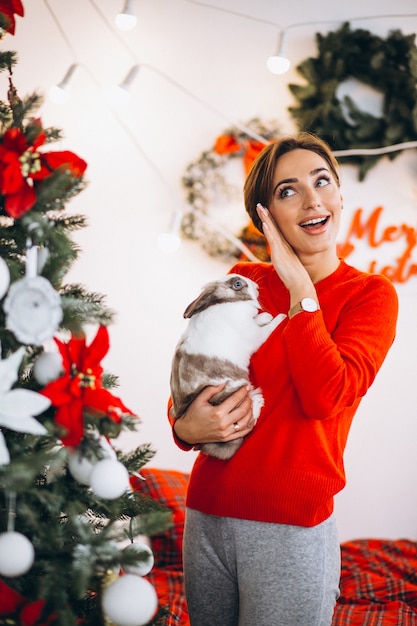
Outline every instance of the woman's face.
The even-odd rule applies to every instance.
[[[329,253],[336,256],[336,239],[339,228],[341,208],[341,196],[339,187],[326,161],[319,155],[312,151],[304,149],[296,149],[279,157],[275,170],[273,182],[273,193],[268,208],[277,226],[284,237],[300,258],[319,253]]]

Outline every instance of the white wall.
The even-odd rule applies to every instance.
[[[131,33],[117,34],[108,24],[124,3],[116,0],[25,0],[26,18],[17,18],[16,37],[7,36],[1,47],[19,51],[19,64],[15,71],[15,82],[22,96],[36,89],[46,94],[49,85],[61,80],[71,62],[80,62],[72,79],[72,101],[64,107],[45,102],[40,113],[45,124],[63,128],[65,138],[60,147],[73,150],[88,161],[88,187],[71,205],[72,210],[87,214],[90,227],[76,237],[84,251],[70,277],[107,296],[107,303],[117,311],[117,321],[111,329],[111,349],[104,365],[121,378],[118,393],[127,405],[142,417],[139,433],[122,437],[125,448],[139,443],[151,442],[157,451],[153,464],[162,467],[190,470],[195,455],[175,449],[166,420],[171,355],[183,326],[182,311],[205,282],[228,271],[227,263],[208,257],[198,243],[186,241],[175,255],[163,255],[156,247],[157,235],[168,228],[173,212],[184,205],[180,179],[187,165],[198,157],[233,120],[244,123],[254,116],[277,121],[283,132],[295,129],[286,109],[292,102],[287,83],[302,80],[293,68],[286,76],[274,76],[266,70],[265,59],[275,51],[278,31],[268,21],[284,25],[331,19],[336,22],[294,27],[289,31],[288,50],[294,65],[316,52],[314,33],[337,29],[341,22],[362,16],[415,12],[415,0],[398,0],[394,7],[385,0],[352,1],[348,4],[325,0],[319,5],[304,0],[287,3],[284,12],[275,0],[223,0],[216,4],[227,11],[216,10],[185,0],[137,0],[138,26]],[[417,361],[417,276],[398,288],[401,308],[396,342],[355,420],[346,454],[348,486],[336,500],[341,540],[363,536],[417,538],[417,453],[416,385]],[[416,179],[416,150],[398,156],[393,163],[384,158],[362,183],[358,183],[354,167],[343,167],[344,217],[346,227],[355,208],[371,211],[382,204],[390,224],[416,223],[417,196]],[[152,65],[172,80],[144,68],[132,86],[132,102],[116,113],[103,102],[102,89],[121,80],[136,61]],[[392,27],[407,33],[417,32],[417,18],[388,18],[352,22],[384,37]],[[368,263],[366,246],[356,254],[355,262],[359,267]],[[0,76],[2,99],[7,87],[5,75]],[[258,21],[236,16],[236,11],[255,17]],[[392,256],[392,251],[380,249],[378,255]],[[65,35],[61,32],[48,7],[52,9]]]

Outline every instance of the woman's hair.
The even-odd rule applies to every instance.
[[[328,144],[319,138],[309,133],[302,132],[294,136],[285,136],[267,145],[254,161],[249,172],[243,188],[245,208],[257,229],[262,233],[262,223],[257,213],[256,206],[259,202],[267,208],[272,198],[273,190],[273,181],[277,162],[282,155],[297,149],[309,150],[321,156],[326,162],[339,187],[340,181],[338,171],[338,163],[332,153]]]

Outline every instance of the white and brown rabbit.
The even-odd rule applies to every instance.
[[[263,312],[259,313],[258,286],[254,281],[238,274],[230,274],[223,278],[207,284],[199,296],[185,309],[184,318],[190,318],[188,325],[178,343],[173,357],[170,384],[173,405],[170,412],[174,418],[180,417],[199,393],[207,386],[215,386],[225,382],[225,388],[210,400],[213,405],[219,404],[236,390],[249,383],[249,364],[251,356],[264,342],[286,316],[282,313],[273,318],[269,313]],[[223,460],[230,459],[242,443],[243,437],[229,442],[204,443],[199,448],[205,453]],[[264,404],[262,393],[259,388],[250,391],[253,405],[253,418],[257,419]]]

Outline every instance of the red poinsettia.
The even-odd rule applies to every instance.
[[[120,424],[122,414],[134,415],[120,400],[103,387],[102,382],[103,369],[100,363],[109,350],[109,339],[107,327],[100,326],[96,335],[88,347],[85,337],[77,338],[73,336],[67,344],[55,339],[63,361],[64,375],[46,386],[41,393],[50,399],[52,404],[57,407],[55,422],[64,428],[67,433],[62,437],[62,441],[65,446],[76,446],[81,442],[84,432],[83,409],[93,411],[100,417],[107,417]]]
[[[243,156],[244,167],[246,175],[248,174],[251,167],[254,161],[261,151],[265,148],[265,144],[257,141],[250,140],[246,143],[246,147],[244,157]]]
[[[38,148],[44,144],[46,137],[45,133],[39,120],[32,120],[27,129],[32,140],[29,145],[25,135],[20,129],[13,127],[5,131],[0,144],[0,193],[5,196],[4,209],[10,216],[16,219],[21,217],[25,213],[32,208],[36,201],[36,183],[50,176],[53,171],[59,169],[67,171],[69,175],[75,178],[81,177],[87,166],[86,162],[70,151],[58,151],[46,153],[39,152]]]
[[[217,154],[222,155],[226,155],[239,152],[244,148],[237,140],[233,135],[221,135],[215,140],[214,150]]]
[[[243,155],[243,160],[245,172],[247,175],[252,164],[255,159],[265,146],[265,144],[261,142],[250,140],[245,140],[240,144],[233,135],[221,135],[216,140],[214,150],[218,155],[225,155],[236,154],[242,151]]]
[[[0,0],[0,13],[4,14],[10,24],[6,30],[14,36],[15,30],[15,20],[14,13],[22,17],[24,16],[24,8],[21,0]]]
[[[10,587],[0,578],[0,618],[9,618],[10,623],[22,626],[49,626],[55,622],[56,618],[55,614],[50,615],[46,620],[40,621],[43,610],[46,602],[42,599],[35,602],[30,602],[18,592]]]

